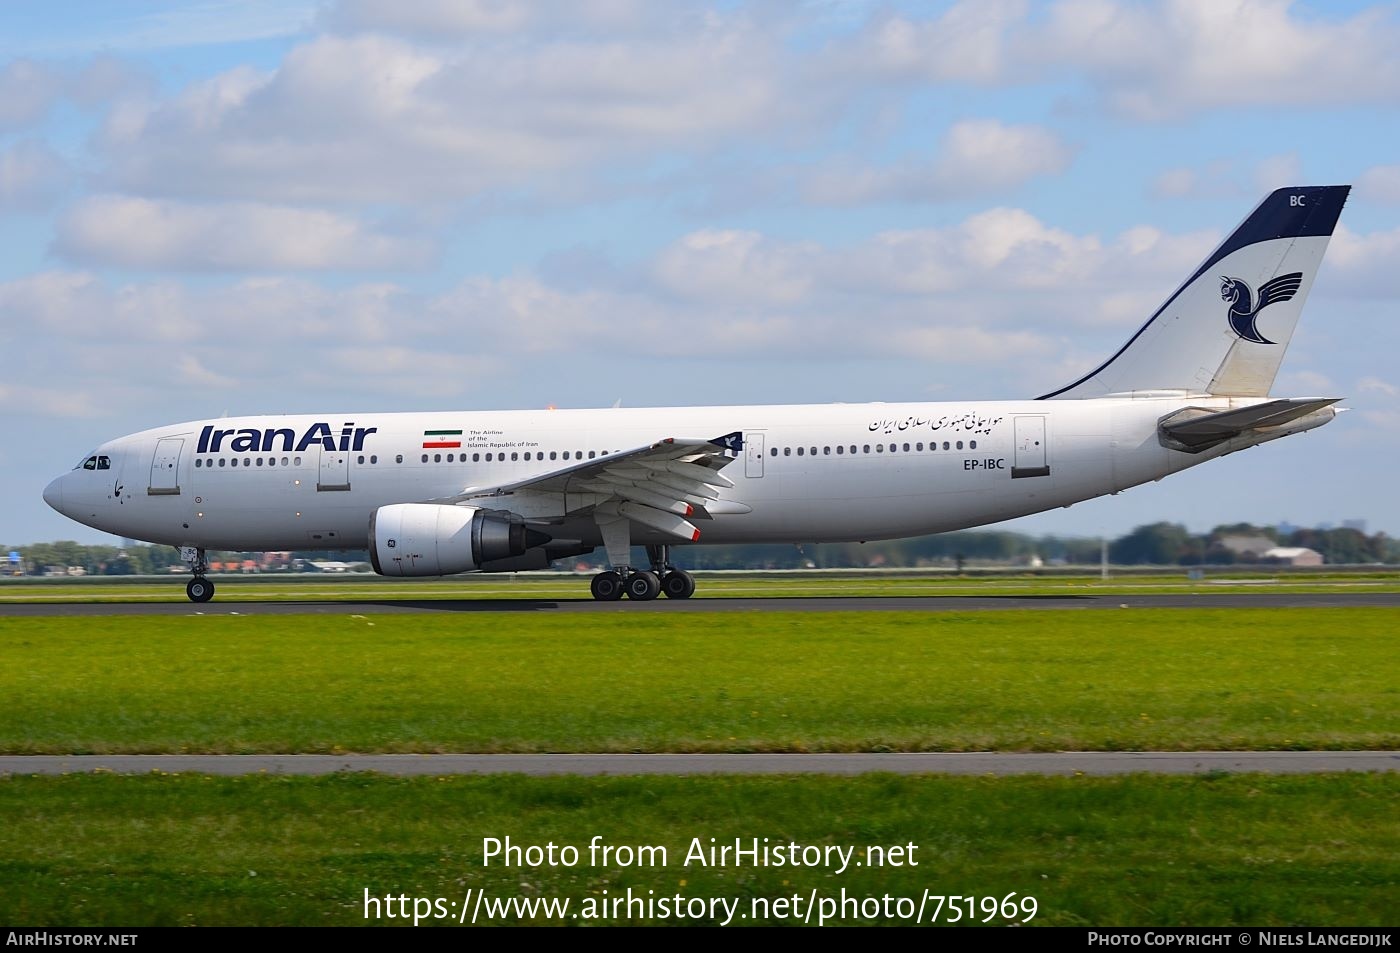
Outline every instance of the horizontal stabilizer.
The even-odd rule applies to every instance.
[[[1164,444],[1175,449],[1196,453],[1247,432],[1280,426],[1307,416],[1337,402],[1341,398],[1313,398],[1309,399],[1278,399],[1238,409],[1220,412],[1213,412],[1199,408],[1187,408],[1163,418],[1159,423],[1159,432]]]

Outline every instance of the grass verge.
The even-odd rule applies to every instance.
[[[320,778],[86,775],[0,778],[0,922],[36,925],[365,924],[365,893],[462,901],[470,887],[494,898],[568,898],[574,914],[606,897],[724,897],[739,903],[734,923],[792,922],[782,917],[754,917],[754,898],[858,897],[948,895],[1036,898],[1035,925],[1393,925],[1400,874],[1400,780],[1395,775],[970,778],[866,776],[855,778],[390,778],[354,774]],[[766,838],[773,844],[853,847],[861,860],[866,846],[913,845],[917,866],[818,866],[684,865],[688,846]],[[509,836],[513,844],[579,848],[577,866],[483,866],[483,838]],[[603,845],[666,847],[665,864],[629,866],[590,860],[588,845],[595,834]],[[599,920],[564,918],[564,922],[697,922],[647,917],[644,907]],[[515,913],[490,922],[551,922],[546,918]],[[879,914],[842,922],[900,922]]]
[[[539,617],[522,614],[0,619],[0,753],[675,751],[1365,749],[1400,745],[1400,653],[1394,652],[1395,611],[1387,609],[1132,610],[1119,612],[755,613]]]

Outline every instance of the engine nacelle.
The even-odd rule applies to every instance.
[[[530,548],[549,542],[549,537],[504,514],[467,506],[407,503],[381,506],[371,518],[369,526],[369,549],[372,566],[377,573],[388,576],[435,576],[462,573],[479,569],[483,563],[521,556]]]

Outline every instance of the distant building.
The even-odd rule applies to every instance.
[[[1313,549],[1302,547],[1279,547],[1275,546],[1261,554],[1263,559],[1269,562],[1294,566],[1320,566],[1324,564],[1324,556]]]
[[[1273,540],[1263,536],[1233,535],[1227,535],[1220,538],[1219,545],[1232,553],[1238,561],[1244,562],[1257,561],[1263,558],[1266,551],[1277,548],[1277,543]]]

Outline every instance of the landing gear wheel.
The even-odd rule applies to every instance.
[[[209,601],[214,597],[215,589],[214,584],[204,577],[197,577],[187,582],[187,596],[194,603],[204,603]]]
[[[668,598],[677,599],[688,599],[694,594],[696,586],[694,579],[688,572],[673,569],[665,574],[661,580],[662,591]]]
[[[661,592],[661,581],[654,572],[644,570],[632,573],[627,579],[625,584],[628,597],[635,601],[649,601],[655,599]]]
[[[622,577],[618,573],[611,571],[603,571],[594,576],[590,585],[592,595],[595,600],[602,601],[616,601],[622,597],[624,590]]]

